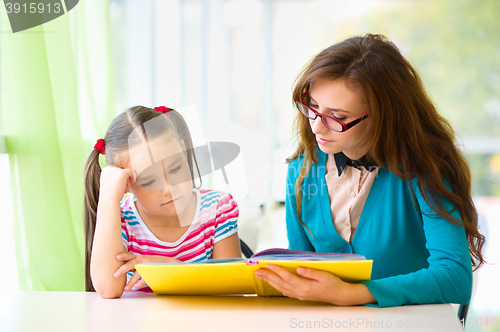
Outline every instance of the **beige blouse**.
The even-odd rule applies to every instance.
[[[326,165],[326,175],[325,175],[331,206],[331,215],[335,228],[340,236],[350,243],[351,242],[358,225],[361,213],[373,183],[378,173],[379,167],[375,167],[371,172],[363,167],[357,168],[349,166],[345,166],[340,176],[339,175],[335,159],[333,154],[329,154]]]

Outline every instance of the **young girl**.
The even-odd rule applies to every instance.
[[[231,195],[223,192],[194,188],[193,164],[197,165],[190,134],[184,119],[175,110],[162,107],[152,109],[136,106],[117,116],[110,125],[104,138],[99,140],[87,160],[85,168],[86,291],[96,291],[104,298],[119,298],[125,290],[148,288],[133,267],[138,263],[185,262],[203,261],[214,258],[241,257],[237,223],[238,207]],[[109,166],[100,171],[99,154],[105,154]],[[132,192],[132,196],[122,200],[126,192]]]
[[[478,232],[477,213],[471,198],[471,174],[465,158],[454,143],[454,133],[447,121],[439,115],[427,94],[417,73],[394,45],[383,36],[369,34],[362,37],[354,37],[323,50],[302,70],[295,83],[293,99],[298,110],[295,129],[299,148],[288,160],[286,218],[290,249],[324,252],[355,253],[373,260],[372,278],[369,282],[348,283],[329,273],[298,267],[296,276],[277,266],[257,271],[257,275],[288,296],[303,300],[322,301],[340,305],[370,304],[383,307],[422,303],[466,303],[470,300],[472,284],[472,264],[476,269],[484,263],[481,253],[485,238]]]

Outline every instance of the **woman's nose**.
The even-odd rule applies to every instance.
[[[324,133],[325,131],[330,130],[324,124],[320,116],[316,116],[318,117],[314,120],[310,120],[310,124],[311,126],[312,132],[316,135],[320,133]]]

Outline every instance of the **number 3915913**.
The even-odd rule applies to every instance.
[[[62,8],[60,3],[52,3],[54,4],[48,3],[47,4],[41,3],[32,3],[28,4],[26,3],[22,4],[16,3],[6,3],[5,5],[8,14],[15,13],[15,14],[22,13],[26,14],[29,13],[33,14],[38,13],[53,13],[57,14],[61,12]]]

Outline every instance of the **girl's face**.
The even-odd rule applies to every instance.
[[[335,118],[345,123],[355,120],[367,114],[366,107],[361,97],[355,92],[347,86],[344,79],[338,79],[334,80],[319,80],[312,83],[309,91],[310,99],[310,107],[318,112]],[[356,160],[364,156],[367,152],[367,148],[357,146],[360,137],[366,127],[366,122],[369,118],[360,122],[345,132],[336,132],[330,129],[323,124],[322,120],[319,117],[314,120],[309,120],[312,131],[316,136],[319,148],[324,152],[328,154],[333,154],[342,152],[351,159]]]
[[[137,199],[138,202],[147,215],[165,217],[175,217],[181,215],[193,198],[193,185],[186,157],[187,155],[184,142],[175,138],[170,135],[166,135],[149,141],[146,145],[138,145],[129,149],[129,158],[127,162],[123,167],[133,169],[136,183],[130,185],[130,190]]]

